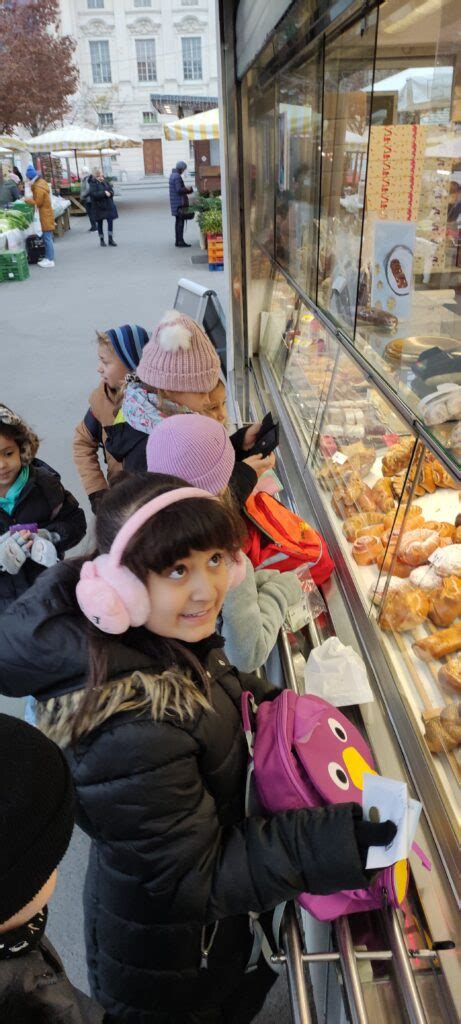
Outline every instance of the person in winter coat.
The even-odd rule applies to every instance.
[[[188,165],[182,161],[178,161],[175,168],[171,172],[169,180],[169,194],[171,213],[175,218],[175,247],[190,247],[190,245],[184,241],[184,212],[186,212],[189,205],[189,201],[188,196],[193,192],[192,188],[185,185],[182,177]]]
[[[38,173],[31,163],[26,170],[25,201],[37,207],[39,215],[45,249],[45,257],[37,263],[39,267],[46,269],[55,267],[53,233],[56,226],[52,207],[50,187],[46,181]]]
[[[277,641],[277,637],[289,607],[298,603],[302,596],[302,589],[295,572],[280,573],[274,570],[254,570],[249,560],[244,555],[245,575],[239,586],[229,591],[223,604],[221,632],[225,641],[225,652],[231,663],[240,671],[249,672],[261,668],[266,662]],[[191,485],[216,495],[229,495],[228,487],[235,461],[235,453],[223,424],[197,414],[187,416],[173,416],[160,423],[149,436],[147,447],[147,467],[150,472],[168,474],[184,479]]]
[[[96,167],[88,179],[89,192],[89,196],[91,200],[91,215],[97,226],[98,233],[101,247],[105,247],[104,232],[103,228],[104,220],[107,220],[108,234],[108,242],[109,246],[114,247],[118,246],[113,237],[113,221],[118,218],[118,211],[113,199],[114,191],[112,186],[105,177],[101,168]]]
[[[85,515],[72,494],[63,487],[58,473],[35,457],[39,446],[39,440],[33,431],[6,406],[0,405],[0,609],[4,608],[33,583],[38,574],[61,558],[66,550],[76,545],[85,536],[86,526]]]
[[[241,690],[250,688],[259,699],[273,695],[257,677],[241,677],[227,662],[214,624],[235,571],[239,569],[240,520],[231,509],[205,492],[191,490],[180,480],[147,474],[118,481],[101,502],[96,529],[98,552],[108,554],[115,541],[124,568],[109,573],[118,595],[102,579],[103,563],[67,562],[36,583],[34,601],[18,600],[14,613],[0,617],[0,690],[18,696],[31,689],[41,698],[37,725],[66,750],[77,794],[77,821],[92,839],[84,898],[86,947],[92,993],[117,1021],[138,1024],[245,1024],[257,1014],[274,977],[264,965],[249,975],[244,973],[252,945],[247,912],[261,913],[307,889],[315,894],[368,885],[364,870],[369,845],[390,842],[395,826],[363,822],[360,807],[350,803],[244,818],[247,748],[240,717]],[[91,669],[83,690],[82,652],[89,644]],[[76,597],[94,625],[87,630],[77,612],[75,583],[81,571]]]
[[[0,184],[0,208],[5,208],[15,201],[21,198],[21,194],[18,187],[19,179],[14,173],[10,172],[7,179]]]
[[[106,430],[106,450],[129,472],[142,472],[146,470],[146,448],[148,436],[159,422],[170,415],[196,412],[210,416],[210,395],[218,384],[220,372],[219,358],[214,347],[201,326],[190,317],[174,310],[165,313],[152,335],[143,352],[136,375],[127,377],[122,406],[112,426]],[[254,444],[260,428],[259,423],[237,430],[231,437],[237,460],[232,476],[230,486],[239,504],[243,504],[253,490],[259,475],[274,465],[274,457],[248,456],[247,452]]]
[[[89,177],[91,172],[88,166],[82,166],[82,176],[80,184],[80,200],[85,207],[90,223],[90,227],[89,232],[95,232],[97,229],[97,225],[92,213],[92,203],[90,195]]]
[[[74,824],[75,798],[70,770],[60,749],[36,729],[16,718],[0,713],[0,748],[2,752],[2,769],[0,781],[0,1019],[6,1024],[100,1024],[104,1018],[104,1010],[70,983],[58,955],[45,935],[48,912],[47,905],[55,889],[58,866],[69,844]]]
[[[136,370],[142,351],[148,340],[148,333],[143,327],[133,324],[125,324],[120,327],[97,333],[98,349],[98,372],[101,378],[100,383],[90,396],[88,409],[84,417],[75,430],[73,442],[73,459],[93,510],[122,466],[105,450],[106,427],[111,426],[120,404],[122,397],[121,387],[127,372]],[[100,448],[107,466],[107,480],[101,468],[98,456]]]

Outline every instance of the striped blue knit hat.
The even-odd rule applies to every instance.
[[[143,327],[133,324],[127,324],[114,329],[109,329],[104,332],[107,336],[117,355],[124,364],[130,370],[134,370],[138,365],[144,347],[149,339],[148,333]]]

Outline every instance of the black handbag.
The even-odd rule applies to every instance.
[[[35,234],[27,237],[26,240],[26,244],[27,260],[30,265],[37,264],[40,260],[45,258],[45,244],[42,237]]]
[[[178,209],[178,215],[184,220],[193,220],[195,215],[194,212],[189,210],[187,206],[183,206]]]

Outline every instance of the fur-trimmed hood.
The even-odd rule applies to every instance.
[[[37,704],[36,722],[38,727],[63,749],[99,727],[111,717],[122,712],[136,712],[140,715],[148,715],[156,722],[175,719],[179,722],[190,720],[203,708],[210,709],[210,704],[189,676],[178,671],[170,670],[157,674],[148,671],[136,670],[128,675],[113,680],[91,692],[84,689],[67,693]],[[77,716],[80,720],[75,728]]]

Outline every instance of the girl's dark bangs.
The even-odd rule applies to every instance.
[[[241,539],[239,526],[226,508],[219,501],[203,499],[193,499],[189,501],[184,501],[159,513],[143,527],[127,548],[123,563],[136,570],[144,569],[143,575],[149,570],[160,573],[174,564],[180,559],[187,558],[192,550],[203,551],[212,549],[234,551],[239,547]]]

